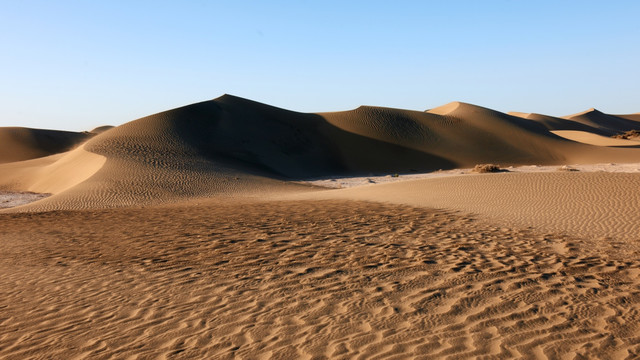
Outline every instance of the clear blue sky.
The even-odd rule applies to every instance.
[[[307,112],[347,110],[363,104],[423,110],[454,101],[464,101],[504,111],[537,112],[562,116],[595,107],[609,113],[640,113],[640,1],[188,1],[66,1],[0,0],[0,125],[82,130],[105,124],[118,125],[146,115],[219,96],[228,93],[288,109]]]

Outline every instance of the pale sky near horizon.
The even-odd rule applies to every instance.
[[[117,125],[157,112],[214,98],[227,93],[291,110],[307,112],[348,110],[365,104],[423,111],[453,101],[463,101],[502,111],[535,112],[558,116],[579,112],[594,107],[609,113],[640,113],[640,1],[248,1],[64,1],[0,0],[0,126],[20,126],[81,131],[105,124]]]

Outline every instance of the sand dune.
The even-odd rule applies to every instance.
[[[516,113],[506,114],[458,101],[425,112],[366,106],[349,111],[312,114],[294,112],[229,95],[152,115],[115,127],[100,127],[72,148],[60,147],[0,164],[0,201],[18,204],[33,197],[34,202],[0,211],[0,358],[369,358],[388,359],[411,358],[637,358],[639,353],[640,283],[640,173],[583,172],[585,165],[566,168],[580,171],[525,172],[534,165],[640,163],[640,150],[605,137],[637,125],[636,115],[606,115],[594,110],[566,118]],[[331,190],[305,184],[298,180],[360,175],[414,173],[448,168],[459,175]],[[477,164],[528,165],[514,173],[469,174],[459,169]],[[14,139],[0,144],[5,154],[43,146]],[[597,169],[627,171],[634,167],[608,164]]]
[[[589,163],[607,161],[625,162],[639,159],[639,151],[604,150],[581,144],[556,136],[541,124],[470,104],[455,102],[425,112],[373,107],[362,107],[352,111],[332,113],[319,113],[330,123],[347,131],[386,142],[404,146],[445,159],[454,166],[441,166],[442,169],[457,167],[471,167],[479,163],[499,163],[503,165]]]
[[[20,161],[47,156],[67,151],[77,146],[90,138],[93,134],[84,132],[80,133],[76,132],[36,129],[16,127],[2,127],[0,130],[0,164],[4,163]]]
[[[637,115],[612,115],[603,113],[593,108],[576,114],[565,116],[563,118],[578,122],[600,130],[605,132],[609,135],[613,135],[630,130],[638,129],[640,126],[640,119]]]
[[[439,168],[466,167],[483,162],[501,162],[505,163],[538,162],[553,163],[561,160],[565,156],[558,151],[554,151],[557,146],[561,146],[564,141],[546,132],[540,127],[532,127],[529,123],[486,109],[463,103],[453,103],[444,107],[449,112],[440,112],[441,108],[423,112],[384,108],[368,107],[361,107],[353,111],[321,114],[328,122],[346,131],[389,143],[407,146],[415,150],[434,155],[449,162],[450,166],[439,166]]]
[[[108,125],[103,125],[105,126],[100,126],[93,129],[88,132],[95,134],[99,134],[106,131],[111,129],[115,127],[114,126]]]
[[[599,127],[595,127],[581,122],[563,118],[534,113],[527,113],[509,112],[508,114],[526,119],[531,120],[542,125],[550,131],[580,131],[587,132],[603,136],[609,136],[614,134],[612,130],[602,129]]]
[[[635,113],[633,114],[623,114],[613,115],[615,116],[629,120],[635,121],[636,122],[640,122],[640,113]]]
[[[569,130],[556,130],[551,132],[557,135],[570,140],[596,146],[612,146],[626,147],[630,146],[635,147],[640,147],[640,141],[623,139],[618,139],[599,135],[592,132]]]
[[[640,128],[640,117],[638,114],[622,115],[615,115],[605,114],[595,109],[589,109],[589,110],[576,114],[563,117],[556,117],[533,113],[508,112],[511,115],[516,116],[539,123],[549,130],[560,131],[581,131],[608,137],[631,130]]]
[[[0,179],[5,185],[0,189],[7,190],[57,194],[74,187],[91,177],[104,165],[107,158],[84,150],[84,144],[78,148],[67,153],[23,162],[6,164],[1,167]]]
[[[281,181],[285,179],[338,175],[427,171],[472,166],[478,163],[494,162],[504,165],[585,163],[638,161],[640,149],[612,149],[586,145],[554,135],[544,126],[536,122],[473,105],[456,102],[424,112],[375,107],[361,107],[352,111],[312,114],[298,113],[228,95],[216,99],[159,113],[102,132],[84,144],[83,150],[69,153],[36,171],[34,162],[1,167],[0,187],[20,191],[49,191],[55,196],[23,208],[34,210],[93,208],[157,203],[218,194],[237,194],[300,187]],[[60,179],[59,174],[63,164],[73,164],[68,173]],[[82,151],[96,154],[96,157],[78,156]]]

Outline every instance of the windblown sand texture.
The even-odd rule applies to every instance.
[[[0,203],[19,205],[0,211],[0,358],[244,358],[311,359],[334,358],[595,358],[628,359],[640,357],[640,191],[640,148],[610,136],[640,128],[640,115],[609,115],[593,110],[563,118],[536,114],[504,113],[458,101],[425,112],[367,106],[344,112],[298,113],[227,95],[213,100],[159,113],[118,126],[97,128],[87,133],[59,133],[52,147],[32,139],[49,131],[2,129],[12,140],[0,141]],[[507,166],[546,165],[559,169],[545,172],[508,171],[492,174],[451,173],[422,179],[331,189],[312,185],[311,180],[377,174],[402,181],[402,174],[466,168],[489,163]],[[628,163],[623,172],[596,172],[596,163]]]
[[[461,210],[466,213],[482,214],[495,223],[526,228],[535,227],[541,230],[559,233],[567,232],[585,238],[611,238],[640,241],[640,172],[631,173],[579,172],[556,171],[543,173],[511,173],[466,175],[399,182],[351,188],[312,194],[294,195],[298,198],[370,200],[432,208]]]

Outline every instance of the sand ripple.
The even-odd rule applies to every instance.
[[[554,172],[550,173],[513,173],[458,176],[399,182],[331,191],[315,194],[314,198],[335,198],[382,201],[419,206],[454,209],[478,214],[505,224],[523,227],[534,226],[545,231],[563,232],[582,237],[601,238],[640,239],[640,197],[637,192],[640,187],[640,173],[606,173]]]
[[[638,244],[619,241],[588,241],[512,228],[502,228],[451,212],[363,202],[336,201],[221,204],[72,212],[0,214],[0,358],[106,358],[110,357],[233,358],[466,358],[489,354],[497,358],[619,358],[639,356],[640,306]]]

